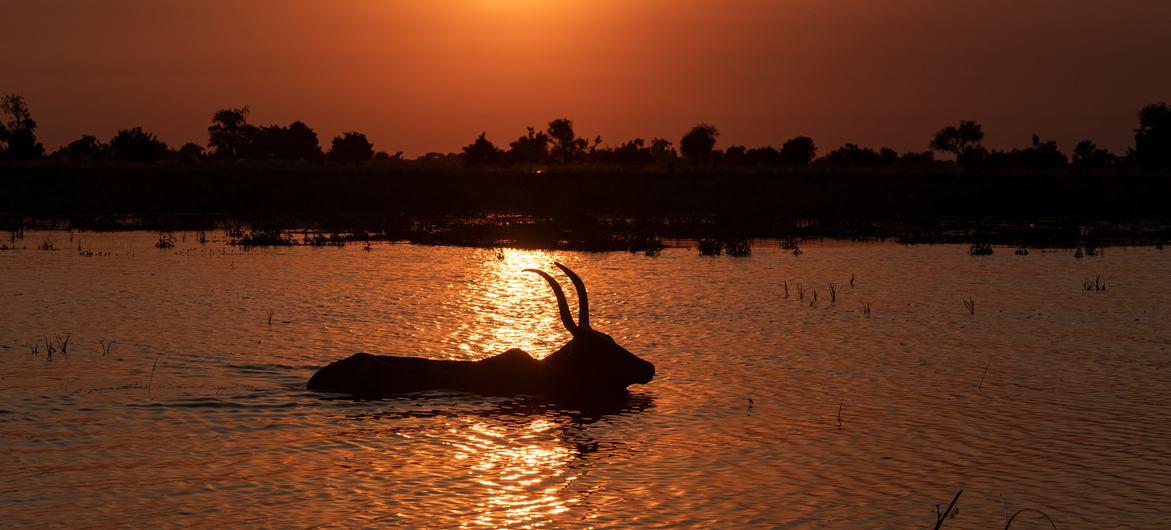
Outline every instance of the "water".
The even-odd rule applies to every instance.
[[[1040,508],[1063,528],[1160,527],[1171,517],[1171,369],[1171,255],[1149,248],[1110,248],[1104,256],[1075,259],[1071,250],[969,257],[965,247],[824,242],[806,244],[798,257],[770,242],[758,242],[751,258],[699,257],[694,249],[668,249],[660,256],[506,250],[502,261],[490,250],[396,245],[240,250],[182,234],[174,250],[153,249],[157,233],[29,233],[0,254],[0,514],[6,527],[150,526],[705,527],[931,527],[935,508],[963,488],[959,515],[948,527],[993,528],[1004,524],[1006,509]],[[618,406],[593,412],[559,408],[531,400],[434,393],[424,397],[358,402],[303,390],[314,368],[357,351],[473,360],[516,347],[545,356],[565,340],[548,286],[524,267],[550,268],[555,259],[580,272],[590,287],[594,326],[658,367],[656,379]],[[69,333],[68,353],[46,358],[46,340],[55,347]],[[1040,517],[1025,515],[1012,528],[1048,528]],[[1104,277],[1107,291],[1085,291],[1082,280]],[[48,238],[58,250],[35,249]],[[798,301],[797,282],[811,290]],[[831,303],[828,283],[841,290]],[[974,316],[960,301],[974,300]]]

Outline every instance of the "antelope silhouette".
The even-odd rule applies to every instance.
[[[515,348],[498,355],[478,361],[454,361],[358,353],[319,369],[306,384],[309,390],[345,393],[360,397],[378,397],[396,394],[443,389],[494,395],[527,395],[574,398],[614,396],[625,392],[629,385],[650,383],[655,373],[654,365],[636,356],[615,342],[609,335],[595,330],[590,326],[587,290],[582,279],[565,265],[554,263],[572,282],[578,294],[579,310],[578,322],[574,323],[564,292],[556,279],[546,272],[535,269],[524,269],[542,277],[549,283],[556,297],[561,321],[573,338],[545,359],[535,359],[523,350]]]

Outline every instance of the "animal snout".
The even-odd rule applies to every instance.
[[[644,361],[639,378],[637,383],[642,384],[646,384],[650,382],[653,378],[655,374],[655,367],[652,363]]]

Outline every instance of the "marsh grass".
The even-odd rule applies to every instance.
[[[945,510],[941,510],[941,505],[935,504],[936,522],[933,530],[939,530],[947,520],[956,518],[959,514],[959,509],[957,505],[959,499],[962,494],[963,490],[959,490]]]
[[[994,252],[992,246],[988,244],[974,244],[970,246],[968,253],[972,256],[985,256],[992,255]]]
[[[156,248],[165,250],[168,249],[173,249],[176,245],[176,238],[171,232],[160,232],[158,239],[154,245]]]
[[[1106,291],[1106,281],[1099,275],[1095,275],[1092,281],[1088,278],[1083,278],[1083,289],[1087,291],[1095,291],[1099,292]]]

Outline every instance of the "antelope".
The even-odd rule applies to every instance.
[[[612,396],[624,393],[629,385],[650,383],[655,373],[654,365],[636,356],[618,344],[607,334],[595,330],[590,326],[588,299],[585,284],[577,274],[562,264],[554,263],[573,283],[578,295],[578,321],[574,323],[563,288],[552,275],[538,269],[524,269],[542,277],[549,283],[556,298],[561,322],[572,337],[567,343],[543,359],[536,359],[518,347],[479,361],[436,360],[411,357],[375,355],[359,353],[321,368],[311,377],[307,385],[308,390],[343,393],[361,397],[376,397],[431,390],[451,390],[493,395],[528,395],[573,398]]]

